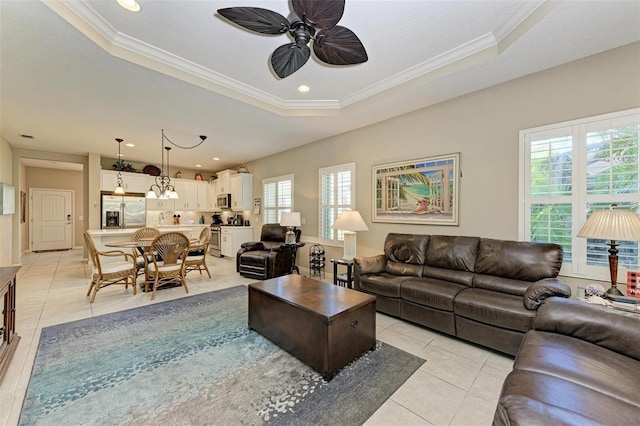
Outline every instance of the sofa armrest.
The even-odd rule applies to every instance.
[[[241,249],[244,249],[245,253],[247,251],[260,250],[264,250],[264,246],[262,242],[246,242],[241,244]]]
[[[355,268],[358,270],[359,274],[374,274],[384,272],[386,268],[386,256],[381,254],[376,256],[368,257],[360,257],[356,256],[354,259]]]
[[[386,270],[386,262],[387,260],[385,255],[376,255],[378,256],[366,257],[362,257],[356,256],[354,259],[354,277],[353,288],[357,290],[361,290],[360,281],[361,283],[361,275],[371,274],[375,274],[383,272]]]
[[[538,281],[530,285],[525,292],[523,296],[523,301],[526,308],[530,310],[536,310],[546,298],[554,296],[558,296],[567,298],[571,296],[571,289],[563,280],[556,278],[546,278]]]
[[[537,330],[567,335],[611,350],[640,361],[640,314],[634,313],[629,313],[572,299],[554,297],[546,300],[538,310],[533,326]]]

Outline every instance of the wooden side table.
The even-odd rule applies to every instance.
[[[0,383],[1,383],[8,369],[11,360],[16,350],[16,348],[20,340],[20,336],[16,332],[15,325],[16,321],[15,317],[16,303],[16,276],[21,266],[11,266],[7,267],[0,267],[0,297],[4,307],[2,314],[2,321],[0,324]]]
[[[334,284],[337,285],[348,288],[353,288],[353,269],[354,261],[351,259],[341,259],[331,259],[333,266]],[[346,273],[338,274],[338,265],[346,266],[347,270]]]
[[[291,246],[292,252],[292,263],[289,274],[293,274],[294,272],[300,275],[299,269],[297,265],[296,264],[297,252],[298,248],[305,246],[305,243],[298,242],[294,244],[286,244],[290,246]]]

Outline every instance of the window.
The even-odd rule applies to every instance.
[[[520,154],[521,168],[520,191],[522,201],[520,215],[520,238],[524,240],[559,243],[564,249],[562,275],[609,280],[608,261],[608,241],[579,238],[575,236],[594,210],[607,209],[613,203],[617,204],[619,209],[630,209],[638,212],[640,199],[638,184],[640,176],[640,164],[638,157],[640,126],[640,109],[627,111],[520,131]],[[638,242],[619,241],[619,279],[625,280],[626,269],[638,270]]]
[[[355,162],[326,168],[319,169],[320,196],[319,199],[320,208],[319,221],[319,235],[321,240],[326,244],[332,242],[343,240],[343,231],[339,230],[334,230],[332,226],[335,220],[343,211],[350,210],[355,210]]]
[[[279,223],[283,212],[289,212],[293,211],[293,175],[282,176],[263,180],[263,202],[264,224],[275,223]]]

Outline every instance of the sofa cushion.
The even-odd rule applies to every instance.
[[[519,296],[522,298],[526,291],[532,283],[528,281],[515,280],[491,275],[486,275],[475,273],[473,279],[473,287],[497,292]]]
[[[471,272],[447,269],[443,268],[439,268],[430,266],[423,266],[421,277],[426,277],[448,281],[453,283],[462,284],[468,287],[472,286],[474,274]]]
[[[510,241],[481,238],[479,245],[479,249],[475,267],[475,271],[479,274],[491,275],[516,280],[533,282],[546,278],[555,278],[559,273],[562,263],[562,247],[556,244]]]
[[[426,265],[445,269],[474,272],[475,264],[478,251],[478,244],[481,238],[475,237],[451,236],[433,235],[429,240],[426,253]]]
[[[612,397],[640,406],[640,372],[638,362],[634,359],[580,339],[560,334],[532,330],[527,335],[523,341],[514,364],[514,369],[548,374],[597,391]]]
[[[360,278],[360,288],[364,291],[389,297],[399,298],[401,293],[400,290],[401,283],[410,278],[411,277],[403,276],[397,276],[382,272],[384,273],[376,274],[362,275]]]
[[[384,253],[388,260],[396,262],[419,265],[423,265],[425,262],[426,250],[429,239],[429,235],[408,234],[389,233],[386,238],[384,248]]]
[[[254,266],[259,266],[266,267],[267,261],[269,257],[269,250],[255,250],[247,252],[241,254],[242,260],[242,264]]]
[[[526,309],[523,304],[522,297],[482,289],[472,288],[468,288],[458,293],[454,301],[454,310],[455,314],[469,319],[507,329],[525,332],[532,329],[536,311]]]
[[[403,282],[401,286],[401,296],[403,300],[407,300],[422,305],[448,311],[453,311],[453,302],[456,295],[462,290],[469,287],[441,280],[430,278],[410,278]]]

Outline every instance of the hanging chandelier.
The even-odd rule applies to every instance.
[[[175,143],[168,138],[165,134],[164,129],[162,129],[161,149],[161,168],[160,175],[155,177],[155,183],[151,185],[146,197],[150,199],[178,199],[179,197],[171,180],[170,176],[169,155],[172,148],[169,146],[165,146],[165,140],[170,143],[179,148],[186,149],[192,149],[202,144],[208,137],[200,134],[200,142],[192,146],[182,146]],[[167,167],[165,172],[164,166],[164,157],[166,151]]]
[[[117,182],[117,185],[113,192],[114,195],[124,195],[125,191],[123,185],[123,181],[121,173],[123,166],[122,158],[121,154],[121,150],[120,150],[123,139],[119,138],[114,139],[118,142],[118,157],[117,168],[118,170],[116,182]]]

